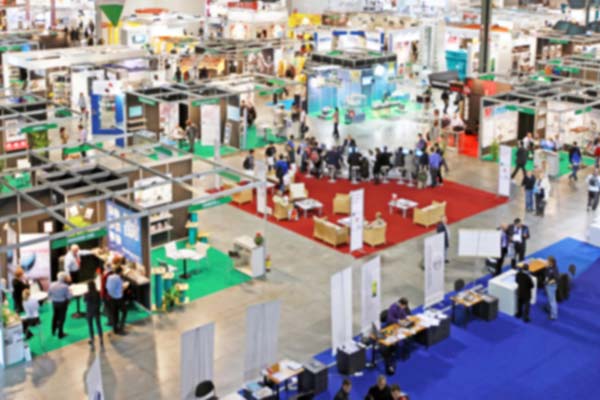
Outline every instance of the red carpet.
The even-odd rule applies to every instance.
[[[305,182],[310,197],[324,203],[323,215],[335,222],[347,215],[333,215],[333,199],[336,193],[346,193],[359,188],[365,188],[365,219],[369,221],[374,219],[376,212],[380,211],[387,224],[387,244],[376,248],[365,246],[363,254],[356,254],[357,257],[377,251],[434,230],[435,226],[427,228],[413,224],[412,219],[412,211],[408,211],[407,218],[403,218],[401,212],[396,210],[392,216],[389,212],[388,204],[395,192],[399,198],[405,198],[418,202],[420,207],[428,206],[433,200],[440,201],[447,201],[446,212],[450,224],[504,203],[506,200],[491,193],[476,189],[457,183],[446,181],[443,187],[422,189],[410,188],[405,185],[398,185],[395,180],[387,184],[376,185],[372,183],[364,183],[357,185],[352,185],[348,180],[339,180],[335,183],[329,183],[327,178],[320,179],[308,178],[299,174],[296,182]],[[279,221],[269,216],[269,221],[329,247],[329,245],[313,238],[313,221],[311,215],[307,218],[302,217],[297,221]],[[252,214],[256,214],[256,205],[255,200],[251,203],[239,206],[234,205]],[[337,248],[340,252],[349,253],[348,244]],[[272,206],[271,197],[269,193],[268,198],[268,205]]]

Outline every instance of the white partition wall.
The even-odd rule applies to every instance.
[[[331,276],[331,311],[332,333],[332,351],[335,355],[338,348],[352,340],[352,269],[349,267]]]
[[[274,301],[251,306],[247,309],[246,324],[246,343],[245,356],[244,379],[249,380],[258,377],[261,370],[277,362],[278,338],[279,323],[280,317],[280,301]]]
[[[350,191],[351,214],[350,229],[351,227],[350,247],[350,251],[355,251],[363,248],[363,236],[364,214],[364,189]]]
[[[182,333],[181,338],[181,368],[180,372],[181,382],[181,400],[194,399],[195,386],[201,382],[207,380],[213,380],[214,340],[215,327],[214,322],[188,330]]]
[[[445,265],[445,245],[443,233],[439,233],[425,238],[424,245],[425,277],[425,283],[424,292],[425,296],[424,303],[424,307],[428,307],[443,300],[445,292],[444,287]]]
[[[361,329],[363,333],[368,331],[374,323],[379,330],[380,326],[380,320],[379,316],[381,311],[381,258],[379,255],[372,258],[364,264],[361,269],[361,275],[362,279],[361,286]]]

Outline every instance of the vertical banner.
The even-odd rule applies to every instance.
[[[428,307],[443,300],[445,292],[444,286],[445,264],[445,257],[444,252],[445,248],[444,233],[439,233],[425,238],[424,245],[425,282],[424,293],[425,297],[424,302],[424,308]]]
[[[362,282],[361,299],[362,297],[361,312],[361,329],[363,333],[368,332],[374,322],[378,330],[380,327],[381,298],[381,258],[379,255],[372,258],[363,265],[361,270]]]
[[[499,167],[498,190],[498,195],[503,196],[510,197],[511,181],[511,170],[512,154],[512,150],[510,146],[501,145],[499,150]]]
[[[104,400],[104,396],[101,370],[100,359],[97,355],[96,358],[90,367],[87,373],[86,378],[87,392],[88,396],[88,400]]]
[[[257,188],[257,212],[261,214],[267,214],[267,190],[266,186]],[[267,181],[267,166],[265,162],[261,161],[255,161],[255,173],[258,180],[265,182]]]
[[[262,370],[274,364],[277,360],[278,336],[280,313],[280,301],[274,301],[251,306],[247,309],[246,322],[246,340],[245,353],[244,380],[249,380],[257,378]]]
[[[332,333],[332,351],[335,356],[337,349],[348,342],[352,341],[352,269],[349,267],[331,276],[331,311]]]
[[[213,380],[214,341],[215,327],[214,323],[210,323],[205,325],[197,327],[182,333],[181,338],[181,352],[180,356],[181,360],[180,378],[181,384],[181,400],[195,399],[195,389],[197,384],[206,380]]]
[[[363,235],[364,213],[364,188],[350,192],[351,212],[351,225],[350,252],[362,249],[363,245]]]

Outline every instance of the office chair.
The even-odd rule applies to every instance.
[[[380,311],[380,321],[382,325],[386,324],[387,322],[387,314],[388,310],[387,309]]]
[[[455,292],[459,292],[463,290],[465,286],[465,283],[463,279],[459,279],[454,282],[454,288]]]
[[[215,387],[212,381],[208,380],[199,383],[196,387],[195,392],[195,396],[197,399],[208,400],[217,400],[218,398],[215,393]]]

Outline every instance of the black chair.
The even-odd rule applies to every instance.
[[[196,386],[195,392],[195,396],[197,399],[210,400],[217,400],[218,398],[215,393],[215,387],[212,381],[207,380],[200,383]]]
[[[568,271],[571,276],[571,278],[575,278],[576,272],[576,266],[574,264],[570,264],[568,268]]]
[[[387,323],[387,315],[388,311],[387,309],[380,312],[380,323],[383,325]]]
[[[465,286],[465,283],[463,279],[459,279],[454,282],[454,290],[455,292],[459,292],[463,290]]]

